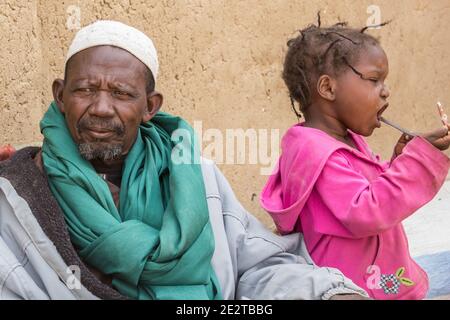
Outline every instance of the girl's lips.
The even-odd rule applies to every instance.
[[[383,112],[388,108],[389,104],[387,102],[377,113],[377,117],[378,121],[380,119]]]
[[[381,123],[380,119],[382,115],[383,112],[388,108],[389,104],[387,102],[377,113],[377,123],[376,127],[379,128],[381,127]]]
[[[377,122],[376,127],[379,128],[381,127],[381,123],[380,118],[377,118]]]

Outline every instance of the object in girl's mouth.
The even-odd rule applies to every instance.
[[[448,118],[447,114],[444,113],[444,110],[442,105],[438,100],[437,105],[437,107],[439,112],[442,123],[446,126],[448,126]]]
[[[388,120],[383,117],[380,117],[380,121],[398,130],[403,133],[408,135],[412,137],[414,137],[417,135],[407,130],[392,122]]]

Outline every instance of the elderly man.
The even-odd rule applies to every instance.
[[[151,40],[140,31],[118,22],[99,21],[80,30],[74,38],[67,55],[64,80],[56,79],[52,86],[54,98],[40,124],[44,139],[42,148],[24,148],[0,165],[0,298],[15,299],[124,299],[329,299],[341,296],[366,298],[367,294],[336,270],[314,266],[297,234],[283,238],[272,234],[240,205],[226,180],[216,167],[209,161],[187,163],[176,161],[175,154],[196,154],[195,144],[179,143],[172,136],[178,129],[193,135],[193,129],[182,119],[159,111],[164,97],[154,89],[159,67],[157,54]]]

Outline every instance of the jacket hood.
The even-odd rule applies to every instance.
[[[273,173],[269,178],[260,195],[260,204],[272,217],[280,233],[285,234],[292,232],[298,222],[298,217],[310,195],[316,181],[330,155],[338,149],[352,149],[320,130],[303,126],[304,123],[293,125],[286,133],[282,139],[281,145],[282,153]],[[357,138],[357,135],[349,131],[353,138]],[[302,230],[300,224],[298,229]]]

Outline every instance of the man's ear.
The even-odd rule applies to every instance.
[[[163,97],[162,94],[156,91],[153,91],[147,95],[147,108],[144,112],[142,119],[142,122],[146,122],[151,120],[154,116],[160,109],[162,105],[163,101]]]
[[[336,83],[335,79],[331,77],[328,75],[321,75],[318,80],[317,83],[317,91],[320,96],[324,99],[328,100],[329,101],[334,101],[335,99]]]
[[[64,84],[64,80],[60,79],[55,79],[54,82],[53,80],[52,89],[54,100],[58,107],[62,114],[63,112],[63,115],[65,110],[64,107],[63,98]]]

